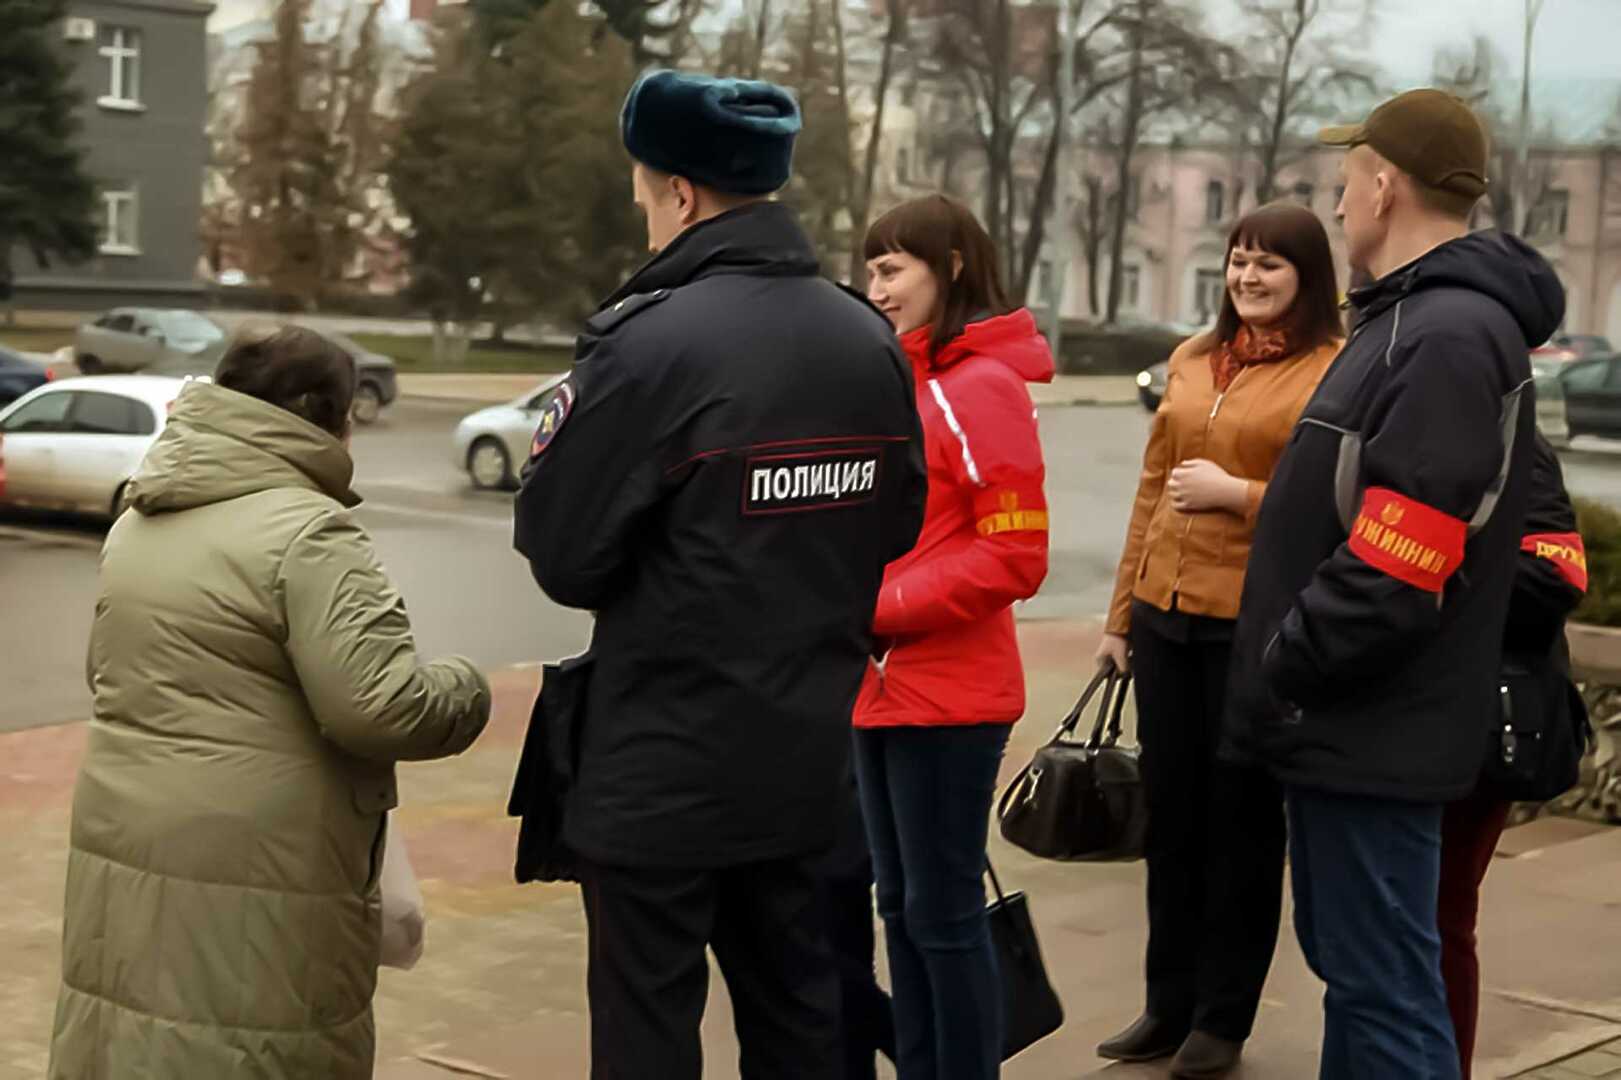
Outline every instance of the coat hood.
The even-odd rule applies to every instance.
[[[932,359],[927,356],[931,327],[918,328],[902,336],[901,343],[916,371],[923,372],[944,370],[973,355],[981,355],[1001,362],[1027,382],[1048,383],[1056,372],[1049,344],[1039,331],[1035,319],[1028,309],[1021,308],[1003,315],[988,317],[968,323],[961,334],[945,346]]]
[[[1545,343],[1564,319],[1565,291],[1554,268],[1521,238],[1487,229],[1447,243],[1375,283],[1350,294],[1362,320],[1374,317],[1399,300],[1430,288],[1461,288],[1483,293],[1503,305],[1515,319],[1529,349]]]
[[[356,506],[362,500],[350,490],[354,464],[346,448],[330,434],[286,410],[247,395],[205,382],[193,382],[178,396],[168,422],[128,486],[130,504],[145,515],[189,509],[273,489],[299,487],[323,493],[347,506]]]

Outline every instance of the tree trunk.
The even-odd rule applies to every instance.
[[[883,43],[872,124],[868,134],[860,186],[852,205],[851,249],[849,267],[850,285],[855,288],[864,288],[866,275],[863,247],[869,222],[878,161],[878,154],[890,84],[893,78],[895,53],[904,29],[905,0],[889,0],[889,19]]]
[[[1045,240],[1046,218],[1054,203],[1058,164],[1062,142],[1063,123],[1057,121],[1048,142],[1036,191],[1015,281],[1015,300],[1030,303],[1028,292],[1035,267],[1039,261],[1041,249]],[[1055,96],[1058,107],[1062,110],[1062,94]],[[1069,228],[1068,222],[1058,222],[1056,228]]]
[[[1117,321],[1121,299],[1125,235],[1132,208],[1129,202],[1132,158],[1138,139],[1142,116],[1143,28],[1147,13],[1145,0],[1139,0],[1136,20],[1131,31],[1131,50],[1126,111],[1122,121],[1121,142],[1116,175],[1116,203],[1110,247],[1110,267],[1106,322],[1112,324]]]
[[[1278,163],[1287,126],[1293,93],[1291,81],[1294,57],[1309,21],[1306,11],[1306,0],[1295,0],[1295,22],[1286,42],[1276,90],[1277,96],[1269,130],[1263,152],[1260,175],[1257,186],[1257,205],[1263,205],[1272,199],[1278,170]]]
[[[769,22],[770,4],[771,0],[760,0],[761,3],[752,59],[751,69],[749,77],[753,79],[760,78],[763,68]]]

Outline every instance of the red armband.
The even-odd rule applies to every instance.
[[[1467,523],[1384,487],[1367,489],[1361,509],[1352,528],[1349,547],[1351,552],[1373,567],[1398,580],[1428,592],[1439,593],[1462,562],[1467,534]]]
[[[1564,579],[1581,592],[1586,592],[1588,584],[1588,573],[1585,549],[1581,536],[1577,533],[1562,534],[1534,534],[1525,536],[1522,540],[1521,550],[1536,557],[1550,561]]]

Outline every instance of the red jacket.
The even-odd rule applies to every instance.
[[[915,549],[888,567],[875,612],[874,635],[892,644],[884,659],[870,664],[853,715],[857,727],[960,725],[1015,722],[1024,712],[1025,690],[1011,604],[1036,594],[1048,566],[1048,513],[1043,489],[1044,468],[1034,409],[1025,382],[1052,380],[1052,356],[1029,311],[1022,310],[972,323],[931,361],[927,356],[928,327],[900,339],[913,365],[925,439],[929,490],[924,524]]]

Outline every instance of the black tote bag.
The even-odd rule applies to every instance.
[[[997,960],[1001,985],[1004,1019],[1003,1061],[1009,1060],[1036,1042],[1058,1031],[1064,1020],[1062,1005],[1049,980],[1024,892],[1005,894],[987,857],[986,868],[996,895],[987,910],[990,934]]]
[[[1060,861],[1130,861],[1141,857],[1146,839],[1148,810],[1140,769],[1138,748],[1118,745],[1122,732],[1122,715],[1131,680],[1130,675],[1117,673],[1111,664],[1099,670],[1049,743],[1039,749],[1002,795],[997,811],[1004,839],[1035,856]],[[1103,692],[1092,733],[1083,743],[1071,740],[1081,717],[1101,688]]]

